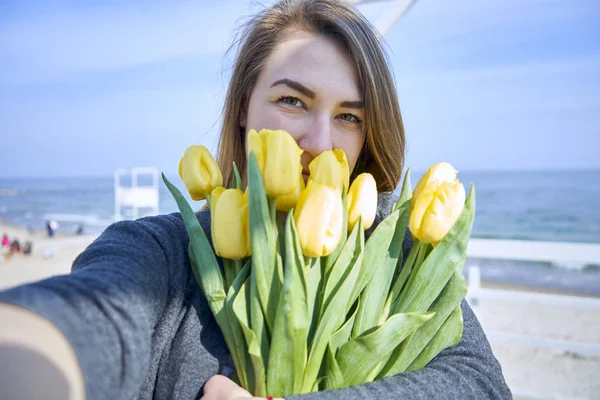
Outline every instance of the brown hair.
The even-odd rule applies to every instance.
[[[240,127],[240,112],[247,109],[250,97],[262,69],[275,46],[281,33],[291,28],[296,28],[307,32],[324,35],[333,39],[343,47],[354,62],[365,107],[364,128],[366,132],[366,142],[359,156],[351,179],[363,172],[370,172],[377,182],[379,191],[394,191],[400,180],[404,162],[405,142],[404,130],[394,83],[382,45],[382,40],[370,23],[347,2],[342,0],[281,0],[270,8],[258,14],[247,23],[240,40],[232,75],[223,109],[223,121],[217,159],[226,185],[231,185],[233,178],[232,161],[236,163],[243,177],[246,167],[245,138],[244,129]]]

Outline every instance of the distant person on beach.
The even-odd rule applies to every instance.
[[[57,222],[53,220],[50,220],[46,222],[46,225],[47,233],[49,237],[53,237],[59,226]]]
[[[10,239],[9,237],[5,232],[2,237],[0,249],[0,261],[3,262],[7,261],[11,254],[10,247]]]
[[[15,239],[11,242],[10,247],[10,251],[13,253],[20,253],[21,251],[21,245],[19,240],[17,239]]]
[[[23,254],[26,255],[30,255],[32,252],[33,245],[31,241],[26,241],[23,246],[22,251]]]
[[[189,239],[180,213],[112,223],[74,262],[71,273],[0,292],[0,392],[11,390],[15,398],[244,400],[254,398],[222,373],[229,364],[230,355],[207,302],[192,274],[188,253]],[[250,20],[243,30],[224,105],[218,159],[226,187],[232,187],[234,160],[244,178],[246,174],[246,140],[249,129],[283,129],[289,132],[303,151],[301,163],[306,173],[310,162],[325,150],[342,149],[347,157],[352,180],[363,171],[372,173],[380,190],[375,227],[388,215],[398,198],[392,193],[402,178],[405,155],[405,138],[396,89],[379,34],[347,0],[280,0]],[[415,372],[401,373],[378,381],[337,390],[286,397],[290,400],[472,399],[477,400],[513,398],[479,321],[465,301],[461,302],[464,327],[460,343],[439,353],[427,366]],[[58,374],[54,389],[63,393],[27,395]],[[202,210],[196,214],[205,233],[211,231],[210,212]],[[405,256],[411,251],[412,239],[408,231],[402,246]],[[10,376],[24,376],[22,388]]]
[[[83,224],[78,224],[75,226],[74,233],[77,235],[83,235],[85,231],[84,228]]]

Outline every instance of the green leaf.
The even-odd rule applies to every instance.
[[[239,171],[235,162],[234,160],[233,165],[234,177],[233,188],[242,190],[243,192],[244,190],[242,186],[242,181],[240,176]]]
[[[427,346],[407,369],[407,372],[419,370],[425,366],[437,355],[444,349],[455,346],[459,343],[462,337],[463,327],[463,319],[460,304],[446,320],[444,323]]]
[[[353,330],[353,337],[357,337],[366,331],[377,326],[381,319],[385,320],[385,315],[383,318],[386,295],[389,291],[397,264],[402,261],[402,247],[408,222],[409,210],[403,205],[392,214],[381,223],[385,225],[381,231],[378,227],[366,244],[362,270],[376,269],[377,273],[369,280],[361,296],[361,303],[358,311]],[[388,218],[392,224],[387,225]]]
[[[465,206],[457,221],[450,231],[430,253],[420,266],[416,265],[405,287],[400,295],[396,312],[420,312],[427,311],[430,306],[439,295],[455,271],[462,271],[466,258],[466,251],[471,232],[475,209],[475,191],[473,185],[471,189],[469,196],[466,200]]]
[[[223,262],[223,268],[225,276],[225,284],[226,292],[228,295],[231,285],[233,284],[235,277],[235,273],[234,260],[225,258],[222,258]]]
[[[263,370],[267,370],[268,368],[267,364],[269,356],[269,350],[270,346],[269,341],[269,335],[259,297],[255,271],[256,268],[253,265],[251,272],[250,279],[249,296],[248,300],[249,304],[250,326],[255,334],[261,354],[261,361],[265,363],[263,366]]]
[[[242,290],[242,286],[248,279],[250,272],[250,264],[247,263],[233,281],[230,289],[228,292],[226,300],[226,308],[229,322],[232,330],[234,346],[228,348],[231,352],[234,363],[239,380],[238,384],[247,389],[249,388],[247,373],[246,372],[248,368],[246,364],[246,360],[248,349],[243,330],[235,314],[233,307],[234,300]]]
[[[412,270],[412,266],[416,256],[417,245],[413,247],[404,266],[404,255],[401,247],[393,279],[393,285],[388,294],[381,318],[385,319],[391,316],[390,309],[400,294],[409,275]],[[408,228],[412,206],[411,202],[412,198],[412,190],[410,180],[410,168],[408,168],[405,175],[401,192],[399,199],[395,205],[394,210],[400,210],[401,216],[398,222],[400,229],[404,228],[405,233]]]
[[[182,215],[183,220],[190,240],[188,248],[188,253],[190,261],[190,265],[195,279],[204,295],[227,344],[228,349],[235,345],[234,334],[230,325],[225,307],[226,296],[223,284],[223,279],[221,271],[212,248],[194,212],[179,190],[162,174],[163,181],[173,196]]]
[[[455,271],[448,283],[441,293],[428,310],[435,313],[435,316],[417,330],[410,338],[406,340],[392,352],[388,362],[378,375],[378,379],[388,376],[392,376],[405,371],[408,367],[427,346],[451,313],[460,305],[466,294],[466,282],[460,271]]]
[[[373,331],[355,338],[340,347],[336,357],[341,371],[344,377],[345,386],[361,384],[372,381],[376,374],[384,358],[407,337],[433,316],[434,314],[410,313],[392,315],[384,324]]]
[[[370,281],[379,271],[382,266],[390,256],[390,251],[397,254],[402,244],[402,240],[396,237],[395,230],[400,213],[397,209],[380,223],[371,235],[364,247],[364,261],[357,278],[351,295],[349,299],[348,307],[355,302],[359,295]]]
[[[249,194],[249,209],[251,244],[253,264],[252,272],[253,280],[253,285],[256,284],[256,289],[269,331],[272,333],[281,286],[276,269],[277,234],[273,229],[274,223],[271,219],[271,215],[261,173],[257,163],[255,155],[251,151],[248,162]]]
[[[354,233],[357,229],[361,229],[362,224],[361,217],[359,217],[351,236],[346,242],[330,272],[329,276],[325,284],[323,310],[327,307],[331,301],[334,295],[336,295],[340,287],[349,274],[353,271],[354,265],[360,256],[363,248],[362,242],[357,246],[357,237],[358,233]],[[345,311],[340,311],[342,317],[346,315]]]
[[[350,272],[343,274],[344,278],[335,293],[325,305],[324,311],[318,320],[317,326],[310,347],[309,356],[302,389],[303,393],[310,390],[316,382],[326,348],[331,338],[333,332],[337,330],[343,321],[349,301],[349,297],[355,284],[362,262],[363,253],[364,233],[361,226],[357,224],[350,236],[348,240],[354,242],[354,253],[356,256],[351,263],[344,265],[341,261],[344,251],[340,255],[334,269],[338,268],[338,261],[340,264],[339,268],[344,267]]]
[[[339,366],[336,360],[334,351],[329,344],[326,351],[325,371],[325,375],[322,380],[323,390],[331,390],[340,389],[345,387],[344,382],[344,378]]]
[[[307,265],[309,269],[308,272],[309,277],[308,282],[308,299],[309,321],[311,322],[308,337],[308,344],[312,343],[313,337],[316,329],[320,314],[320,306],[322,302],[323,291],[322,287],[323,283],[322,276],[321,258],[308,258],[308,262]]]
[[[388,316],[393,315],[398,306],[400,296],[411,273],[414,273],[414,267],[420,265],[424,259],[424,255],[430,245],[421,243],[418,239],[415,238],[410,252],[405,263],[401,266],[400,271],[394,279],[394,282],[392,288],[389,293],[386,302],[386,312]],[[399,260],[399,266],[402,260]]]
[[[271,345],[267,376],[267,391],[270,396],[279,397],[289,394],[299,394],[301,389],[307,357],[307,338],[309,325],[308,312],[308,290],[303,256],[293,218],[293,211],[288,213],[285,235],[285,277],[282,291],[277,311]]]
[[[331,348],[334,353],[344,344],[349,341],[351,334],[358,307],[356,307],[348,320],[333,334],[331,339],[329,343],[329,347]]]
[[[394,206],[392,211],[396,210],[403,206],[406,207],[408,201],[408,206],[409,210],[411,207],[410,203],[412,199],[412,190],[410,176],[410,166],[406,171],[399,199]]]
[[[194,212],[179,190],[162,174],[162,178],[175,200],[182,215],[185,226],[190,240],[189,249],[189,254],[193,257],[195,262],[191,263],[192,269],[200,287],[208,301],[209,305],[215,317],[224,305],[226,297],[223,284],[223,278],[216,258],[212,248]]]
[[[247,390],[255,396],[266,396],[266,378],[264,361],[262,355],[261,345],[255,333],[250,327],[248,300],[249,295],[248,278],[242,285],[237,295],[233,300],[233,310],[245,337],[248,350],[248,355],[246,365],[247,366],[248,386]]]

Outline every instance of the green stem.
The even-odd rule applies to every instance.
[[[309,256],[303,255],[305,268],[310,266],[312,262],[313,258]]]
[[[212,204],[211,195],[207,195],[206,198],[206,202],[208,206],[209,212],[212,208]]]
[[[273,226],[274,232],[278,232],[277,222],[276,207],[276,199],[268,195],[267,200],[268,198],[268,203],[271,222]]]
[[[228,293],[231,286],[232,285],[236,275],[234,269],[234,260],[223,258],[223,262],[225,277],[226,293]]]
[[[423,261],[423,257],[427,245],[422,244],[419,240],[415,240],[408,257],[398,277],[394,283],[386,301],[386,306],[383,315],[389,316],[389,311],[396,309],[397,302],[409,276],[414,267],[419,265]]]
[[[236,278],[239,274],[243,266],[242,264],[242,260],[241,259],[238,259],[234,260],[234,268],[235,276]]]

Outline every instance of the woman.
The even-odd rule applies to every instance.
[[[31,391],[21,397],[67,398],[67,391],[75,398],[172,398],[234,399],[252,396],[220,373],[229,357],[219,330],[190,270],[187,253],[188,239],[179,213],[113,224],[76,259],[71,275],[54,278],[0,293],[0,320],[9,322],[1,332],[0,348],[0,363],[10,361],[13,370],[22,369],[55,377],[52,386],[41,381],[19,386],[15,379],[0,384],[5,390]],[[324,150],[344,149],[354,176],[367,170],[375,176],[380,190],[390,192],[397,186],[403,166],[404,136],[395,89],[378,38],[365,20],[342,0],[283,0],[252,20],[243,37],[227,95],[218,159],[227,183],[232,180],[231,161],[244,168],[246,132],[250,129],[279,128],[289,131],[304,151],[302,161],[305,173],[312,158]],[[365,398],[511,398],[499,366],[471,309],[463,302],[464,332],[460,345],[444,351],[422,370],[387,378],[381,381],[332,392],[321,392],[289,397],[302,399]],[[389,195],[381,195],[377,222],[388,213],[394,201]],[[202,211],[197,215],[204,229],[210,233],[210,215]],[[0,372],[0,379],[8,380],[7,373]]]

